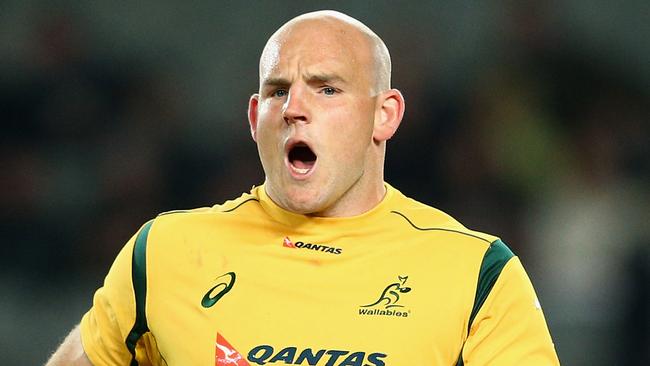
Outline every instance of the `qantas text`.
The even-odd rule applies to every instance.
[[[295,347],[287,347],[282,349],[276,353],[273,347],[269,345],[259,345],[250,350],[247,357],[247,360],[256,364],[261,365],[278,363],[298,365],[318,365],[321,360],[326,361],[325,366],[386,366],[383,360],[388,355],[381,353],[376,353],[354,352],[343,350],[331,350],[321,349],[316,351],[309,348],[300,351]]]
[[[330,253],[335,254],[339,254],[343,253],[341,248],[328,247],[330,246],[309,243],[305,243],[301,241],[299,241],[294,244],[296,248],[310,249],[318,251]]]

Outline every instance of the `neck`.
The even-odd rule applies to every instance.
[[[384,184],[384,167],[385,145],[381,144],[368,156],[364,172],[355,183],[350,186],[335,202],[321,211],[308,214],[308,216],[321,217],[347,217],[360,215],[376,207],[382,200],[386,193],[386,188]]]
[[[370,187],[360,184],[356,184],[343,194],[335,204],[320,212],[307,214],[306,216],[317,217],[350,217],[360,215],[371,210],[379,204],[386,194],[386,189],[382,180]],[[360,180],[364,178],[362,176]]]

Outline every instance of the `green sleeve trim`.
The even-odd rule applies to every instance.
[[[130,366],[138,366],[135,355],[137,342],[149,330],[146,317],[146,302],[147,288],[146,265],[146,251],[148,234],[153,223],[153,219],[145,224],[138,234],[136,238],[133,250],[132,263],[132,281],[136,305],[136,315],[134,325],[127,337],[125,341],[127,347],[132,356]]]
[[[486,300],[499,277],[503,269],[510,259],[514,257],[514,253],[505,244],[499,239],[490,244],[490,246],[484,255],[480,268],[474,304],[469,319],[467,332],[469,333],[474,320]],[[464,348],[464,344],[457,362],[457,366],[463,366],[462,352]]]
[[[464,366],[464,364],[462,356],[462,349],[461,351],[461,355],[460,353],[459,358],[456,364],[456,366]]]
[[[500,240],[495,240],[489,247],[484,256],[480,269],[474,305],[469,319],[468,328],[468,332],[477,314],[483,305],[500,275],[502,270],[510,259],[514,256],[513,252]]]

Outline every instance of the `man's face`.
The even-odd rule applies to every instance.
[[[266,48],[260,64],[260,94],[252,97],[249,111],[252,131],[266,176],[267,193],[281,206],[294,212],[319,215],[332,210],[347,196],[364,188],[368,181],[367,170],[376,168],[372,162],[373,128],[376,109],[375,104],[371,50],[366,39],[353,29],[341,28],[341,24],[330,24],[317,21],[310,21],[297,24],[277,36]]]

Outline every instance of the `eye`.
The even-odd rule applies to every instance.
[[[271,95],[274,97],[283,97],[287,95],[288,93],[288,91],[284,89],[276,89]]]
[[[335,95],[337,93],[337,89],[336,89],[332,87],[326,87],[322,88],[321,92],[326,95],[331,96]]]

